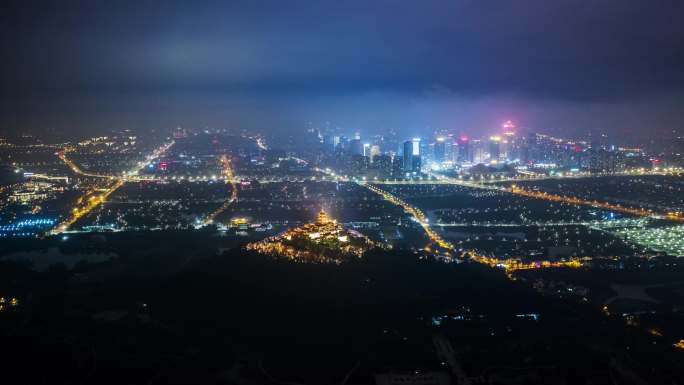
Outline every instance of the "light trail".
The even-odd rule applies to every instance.
[[[644,217],[659,217],[648,210],[631,208],[601,202],[584,200],[573,197],[567,197],[544,193],[536,193],[521,189],[514,185],[509,188],[474,183],[438,175],[437,180],[425,181],[403,183],[399,182],[391,182],[387,184],[452,184],[475,188],[505,192],[528,197],[568,203],[578,205],[588,205],[594,207],[632,214]],[[508,278],[512,280],[516,279],[513,273],[520,270],[544,269],[549,268],[581,268],[594,259],[588,256],[557,260],[540,260],[524,261],[519,258],[500,259],[492,256],[483,255],[474,250],[465,250],[461,249],[457,251],[462,260],[467,254],[471,261],[491,267],[504,269]],[[334,179],[355,182],[380,195],[388,201],[403,208],[405,212],[413,216],[422,227],[430,239],[441,247],[450,251],[455,250],[454,246],[443,238],[430,227],[426,217],[421,210],[388,192],[368,183],[341,177],[329,169],[317,169],[316,170]],[[668,213],[667,218],[677,220],[684,220],[682,213]],[[578,222],[578,224],[600,227],[596,221],[590,222]],[[546,224],[540,223],[539,226],[552,225],[568,225],[568,223],[560,223]],[[449,224],[439,224],[439,226],[449,226]],[[373,180],[372,184],[381,184],[379,183]],[[451,224],[459,227],[462,224]]]
[[[663,214],[658,214],[650,210],[642,208],[627,207],[616,204],[582,199],[577,197],[553,194],[545,192],[525,190],[515,185],[505,191],[507,191],[516,195],[546,200],[556,202],[568,203],[568,204],[588,206],[637,216],[661,219],[663,218],[675,221],[684,221],[684,215],[680,212],[671,212]]]
[[[51,175],[33,173],[29,174],[25,173],[24,176],[27,179],[38,179],[52,181],[59,181],[67,183],[69,182],[69,177],[67,176],[49,176]]]
[[[557,180],[579,178],[574,176],[570,177],[548,177],[535,179],[525,178],[511,178],[472,180],[463,180],[455,178],[450,178],[435,174],[435,179],[394,180],[390,179],[374,179],[353,178],[348,176],[338,175],[331,171],[318,168],[312,170],[324,174],[321,176],[298,176],[278,177],[274,176],[264,177],[256,177],[245,176],[245,178],[262,184],[286,182],[301,183],[360,182],[366,182],[378,185],[462,185],[460,186],[496,191],[506,191],[506,187],[502,186],[497,186],[496,183],[507,182],[520,182],[551,179]],[[181,176],[166,176],[138,175],[127,177],[131,180],[148,181],[194,181],[198,182],[207,181],[211,181],[214,179],[209,175]],[[596,175],[594,176],[584,176],[581,178],[596,178],[600,176]],[[297,158],[289,158],[302,163],[304,160]],[[648,174],[651,175],[661,175],[659,174]]]
[[[528,270],[565,267],[570,268],[579,268],[583,266],[588,262],[592,261],[592,257],[575,257],[565,260],[550,261],[548,260],[541,260],[524,262],[516,258],[500,259],[493,257],[480,254],[473,250],[468,250],[463,252],[462,256],[468,253],[470,260],[493,268],[499,268],[504,269],[508,278],[515,281],[513,273],[520,270]]]
[[[565,221],[549,222],[505,223],[470,222],[466,223],[450,222],[447,223],[443,222],[435,223],[434,226],[445,227],[517,227],[555,227],[578,226],[583,226],[600,229],[608,226],[613,227],[622,227],[626,228],[635,227],[643,227],[649,220],[640,218],[641,219],[622,219],[602,220],[580,221]]]
[[[412,216],[421,226],[431,241],[443,248],[449,250],[453,250],[453,245],[444,239],[436,232],[431,228],[428,222],[428,219],[421,210],[414,206],[386,191],[366,183],[360,183],[360,185],[381,196],[389,202],[401,207],[404,211]]]
[[[102,190],[92,189],[77,201],[77,206],[72,211],[70,216],[49,232],[54,235],[59,234],[65,231],[73,224],[81,218],[86,215],[96,207],[105,201],[108,197],[125,183],[123,179],[118,179],[110,186]]]
[[[138,162],[136,166],[131,170],[127,173],[125,173],[124,179],[127,181],[131,180],[132,181],[138,180],[139,177],[138,174],[144,167],[152,161],[160,157],[164,154],[176,143],[172,140],[164,144],[157,148],[142,161]]]
[[[70,147],[67,147],[58,152],[57,154],[60,160],[62,160],[72,171],[78,175],[89,177],[100,178],[107,178],[112,179],[116,178],[115,176],[98,174],[96,173],[91,173],[83,170],[74,162],[67,157],[67,153],[74,150]]]
[[[203,223],[205,226],[213,223],[216,217],[227,209],[231,204],[237,200],[237,196],[238,192],[237,184],[234,179],[231,163],[230,159],[224,154],[221,158],[221,164],[222,164],[225,183],[230,184],[231,186],[231,194],[230,198],[223,203],[220,207],[211,213],[204,219]]]
[[[436,232],[431,228],[428,222],[428,219],[422,211],[416,207],[386,191],[365,182],[354,181],[359,185],[365,187],[371,191],[379,195],[389,202],[401,207],[404,211],[413,217],[418,222],[425,232],[430,240],[442,248],[452,251],[454,248],[452,244],[445,240]],[[316,168],[315,170],[338,179],[341,178],[329,169],[322,169]]]
[[[437,244],[441,247],[450,251],[454,249],[453,245],[444,239],[430,227],[428,220],[424,213],[416,207],[386,191],[372,185],[370,183],[355,181],[358,185],[365,187],[371,191],[379,195],[391,203],[401,207],[404,211],[413,217],[421,226],[431,241]],[[329,169],[322,169],[316,168],[315,170],[337,179],[341,177],[337,175]]]
[[[129,180],[126,178],[87,173],[82,171],[75,163],[66,157],[66,151],[62,150],[58,155],[74,172],[81,175],[102,178],[106,178],[112,180],[112,184],[103,189],[94,188],[90,190],[83,196],[77,200],[76,205],[72,210],[69,216],[53,229],[48,234],[56,235],[68,230],[68,228],[81,218],[89,213],[96,207],[101,204],[114,192],[126,183]],[[153,151],[152,154],[148,155],[145,162],[140,162],[128,173],[134,176],[144,167],[146,163],[160,156],[173,146],[175,142],[171,141],[162,145]]]
[[[567,260],[550,261],[546,260],[533,261],[525,262],[519,259],[500,259],[480,254],[472,249],[467,251],[461,251],[461,258],[466,254],[470,255],[470,260],[494,268],[503,268],[510,279],[514,280],[513,272],[520,270],[541,269],[547,268],[560,267],[578,268],[583,266],[587,261],[591,261],[591,257],[578,257]],[[370,190],[380,195],[386,200],[403,208],[405,212],[413,216],[423,228],[430,239],[441,247],[450,251],[454,250],[454,246],[443,238],[431,228],[425,216],[421,210],[409,204],[403,200],[383,190],[369,184],[361,184]]]
[[[429,172],[426,174],[436,179],[451,182],[458,182],[467,185],[471,185],[474,187],[482,185],[506,182],[520,182],[533,181],[556,180],[565,180],[588,179],[609,177],[646,176],[681,176],[684,172],[684,170],[677,168],[668,168],[670,169],[647,170],[633,170],[621,172],[603,173],[584,173],[562,174],[550,175],[532,174],[528,174],[521,171],[515,171],[523,176],[512,177],[508,176],[496,176],[472,178],[465,180],[459,178],[449,177],[437,173]],[[418,181],[419,184],[425,184],[430,181]]]
[[[571,196],[566,196],[537,191],[526,190],[514,184],[509,188],[498,186],[485,185],[477,183],[467,182],[458,179],[437,175],[438,180],[457,185],[495,191],[507,192],[515,195],[538,199],[571,204],[581,206],[587,206],[643,217],[648,217],[658,219],[666,219],[676,221],[684,222],[684,213],[678,212],[657,213],[647,209],[622,206],[618,204],[614,204],[607,202],[602,202],[595,200],[588,200]]]

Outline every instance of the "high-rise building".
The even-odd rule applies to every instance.
[[[403,149],[402,153],[403,161],[403,167],[402,167],[405,172],[410,172],[410,171],[412,167],[412,148],[413,146],[412,141],[405,141],[403,144]]]
[[[341,135],[339,140],[339,144],[337,150],[348,151],[349,151],[349,140],[346,136],[342,135]]]
[[[363,146],[363,156],[370,158],[370,150],[371,146],[370,143],[364,143]]]
[[[502,138],[501,145],[500,150],[501,148],[500,160],[506,160],[511,161],[519,158],[519,144],[516,137],[514,132],[510,131],[504,133]]]
[[[360,138],[355,138],[349,141],[349,153],[352,155],[363,155],[363,145]]]
[[[403,155],[404,172],[420,172],[421,166],[421,143],[420,138],[413,138],[412,140],[404,142],[403,147]]]
[[[472,153],[472,163],[478,164],[480,163],[484,163],[487,159],[486,142],[476,139],[469,142]]]
[[[392,169],[391,176],[394,178],[401,178],[405,175],[404,170],[403,156],[398,156],[398,155],[393,157],[392,162]]]
[[[420,155],[413,155],[412,158],[412,172],[417,173],[418,173],[421,171],[422,163],[422,159]]]
[[[334,135],[326,135],[323,137],[323,141],[325,148],[329,151],[333,151],[337,149],[340,145],[340,136]]]
[[[434,149],[433,162],[441,163],[447,160],[447,143],[445,137],[438,137],[434,145]]]
[[[489,139],[489,147],[490,161],[497,161],[500,159],[501,153],[501,137],[499,136],[491,136]]]
[[[449,138],[447,142],[447,160],[453,162],[454,162],[458,161],[459,153],[460,148],[457,142],[453,141],[453,139]]]
[[[371,157],[373,169],[377,170],[379,177],[384,178],[388,178],[392,176],[392,158],[388,155],[377,154],[377,155]]]
[[[466,136],[461,136],[458,141],[458,148],[457,161],[462,163],[469,162],[467,163],[473,162],[473,156],[472,147],[470,143],[470,139]]]
[[[370,162],[372,163],[374,162],[374,158],[380,155],[380,146],[378,145],[372,145],[370,148]]]

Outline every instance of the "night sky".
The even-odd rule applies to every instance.
[[[526,127],[572,137],[596,130],[623,137],[642,138],[684,126],[684,0],[586,0],[320,1],[97,1],[8,1],[0,9],[0,39],[3,55],[0,65],[0,133],[53,130],[81,134],[121,128],[145,129],[171,127],[241,127],[276,132],[304,129],[309,122],[368,133],[394,128],[406,134],[427,133],[429,128],[450,128],[470,133],[489,132],[509,118]]]

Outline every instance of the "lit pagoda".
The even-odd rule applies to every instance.
[[[261,241],[248,244],[246,249],[277,257],[284,257],[297,262],[320,263],[340,263],[351,258],[359,258],[367,251],[379,245],[357,231],[347,229],[330,216],[322,209],[317,215],[315,222],[308,223],[296,228],[289,229],[283,233],[276,236],[267,238]]]

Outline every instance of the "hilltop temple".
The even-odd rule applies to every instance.
[[[290,229],[279,235],[267,238],[258,242],[251,243],[246,246],[247,250],[254,250],[269,255],[287,258],[298,262],[321,263],[340,263],[346,259],[361,257],[365,252],[378,245],[357,231],[347,229],[329,216],[325,211],[321,210],[317,215],[315,221],[295,228]]]

